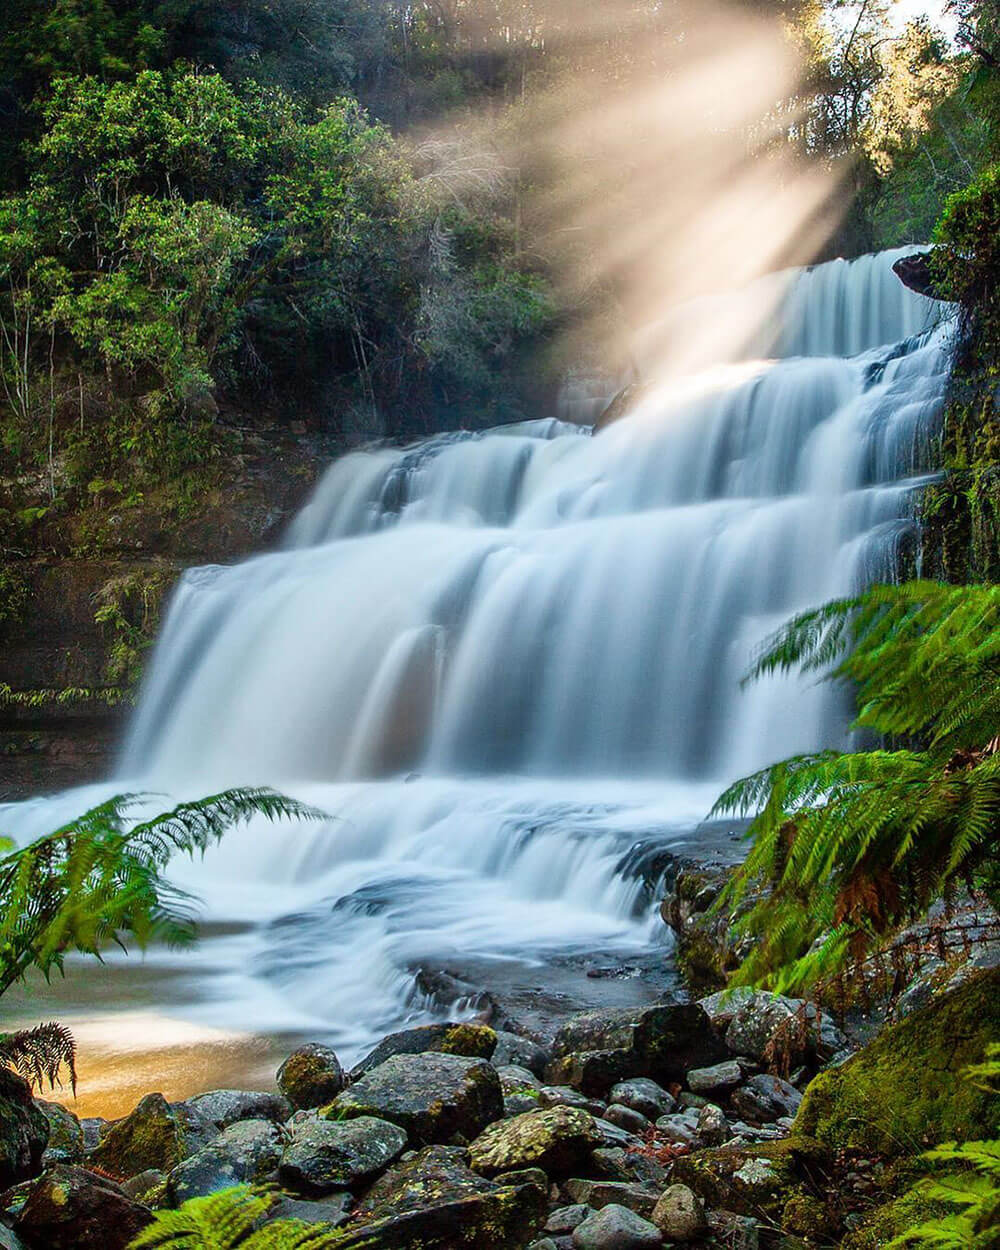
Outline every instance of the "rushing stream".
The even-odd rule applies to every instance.
[[[570,1000],[577,991],[551,969],[662,956],[667,937],[655,914],[656,849],[726,837],[697,827],[723,783],[782,755],[845,742],[845,713],[834,691],[795,679],[773,679],[742,691],[738,682],[758,641],[795,611],[894,572],[901,552],[918,552],[912,504],[948,376],[947,327],[936,326],[941,307],[908,292],[892,274],[890,254],[784,276],[780,313],[757,345],[776,360],[732,362],[648,393],[635,413],[597,434],[550,419],[480,434],[444,433],[414,447],[355,452],[334,463],[278,551],[232,567],[191,569],[175,594],[112,787],[200,795],[237,783],[270,784],[320,805],[334,820],[284,829],[257,823],[232,834],[202,862],[180,865],[177,877],[200,895],[219,931],[192,957],[172,1008],[182,1017],[245,1032],[299,1031],[327,1037],[350,1057],[378,1035],[434,1006],[421,967],[546,984]],[[20,832],[43,827],[82,799],[72,794],[7,813]]]

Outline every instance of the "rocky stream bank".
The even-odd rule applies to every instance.
[[[119,1121],[78,1120],[64,1104],[37,1098],[13,1072],[0,1074],[0,1244],[13,1250],[121,1250],[164,1209],[241,1183],[259,1187],[271,1197],[264,1222],[292,1218],[336,1230],[343,1250],[641,1250],[687,1244],[745,1250],[839,1244],[859,1250],[884,1244],[892,1232],[894,1202],[914,1175],[914,1157],[933,1140],[994,1135],[1000,1110],[999,1098],[962,1080],[960,1070],[980,1058],[1000,1026],[1000,968],[967,968],[858,1050],[830,1015],[808,1003],[750,990],[575,1015],[550,1038],[525,1035],[515,1022],[434,1024],[389,1035],[348,1073],[330,1048],[310,1043],[288,1057],[276,1074],[275,1091],[214,1090],[175,1104],[152,1092]]]

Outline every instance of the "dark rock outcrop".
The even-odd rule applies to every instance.
[[[306,1121],[293,1127],[291,1139],[281,1154],[279,1172],[283,1184],[296,1191],[306,1194],[322,1194],[337,1189],[350,1189],[367,1182],[387,1168],[402,1153],[407,1141],[407,1133],[395,1123],[369,1116],[361,1116],[355,1119],[334,1121],[319,1119]]]
[[[49,1120],[32,1099],[29,1086],[22,1078],[4,1067],[0,1067],[0,1188],[4,1189],[20,1181],[37,1175],[50,1134]]]
[[[130,1199],[119,1185],[82,1167],[70,1165],[56,1165],[35,1182],[14,1223],[14,1230],[32,1250],[124,1250],[135,1236],[151,1222],[152,1214],[148,1208]]]
[[[492,1059],[497,1046],[497,1034],[487,1026],[472,1024],[433,1024],[389,1034],[352,1069],[351,1077],[354,1081],[394,1056],[430,1053],[443,1053],[473,1058]]]

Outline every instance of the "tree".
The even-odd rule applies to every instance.
[[[845,753],[831,751],[788,759],[736,783],[718,800],[714,813],[752,815],[750,852],[718,906],[752,903],[736,927],[756,943],[735,975],[735,983],[760,983],[782,990],[801,990],[859,965],[902,926],[924,915],[940,895],[950,896],[962,883],[1000,904],[1000,588],[993,585],[954,587],[924,581],[894,586],[877,586],[856,598],[836,601],[795,618],[765,645],[750,677],[798,667],[853,686],[858,710],[853,729],[879,736],[890,745],[873,750]]]

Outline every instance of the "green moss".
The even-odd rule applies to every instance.
[[[819,1199],[805,1192],[798,1192],[788,1198],[782,1210],[781,1225],[786,1232],[803,1237],[810,1243],[827,1242],[833,1221],[825,1204]]]
[[[451,1027],[435,1049],[441,1052],[466,1057],[490,1059],[497,1045],[497,1036],[495,1031],[487,1026],[472,1024],[458,1024]]]
[[[887,1030],[849,1062],[821,1074],[809,1085],[795,1123],[795,1131],[815,1138],[828,1147],[852,1148],[889,1157],[915,1154],[932,1144],[949,1139],[965,1140],[994,1135],[1000,1110],[1000,1096],[976,1087],[959,1076],[962,1068],[981,1059],[988,1043],[1000,1035],[1000,968],[983,973]]]
[[[946,1214],[949,1210],[939,1203],[929,1201],[926,1197],[911,1192],[876,1207],[859,1228],[849,1233],[842,1241],[842,1250],[879,1250],[906,1229],[929,1218]]]
[[[732,962],[731,951],[723,949],[713,934],[697,927],[677,939],[676,965],[685,985],[692,994],[702,996],[724,988],[727,982],[726,969]]]
[[[152,1169],[168,1173],[186,1157],[185,1134],[179,1117],[160,1094],[151,1094],[144,1098],[130,1115],[108,1127],[92,1157],[93,1162],[110,1174],[124,1178]]]

